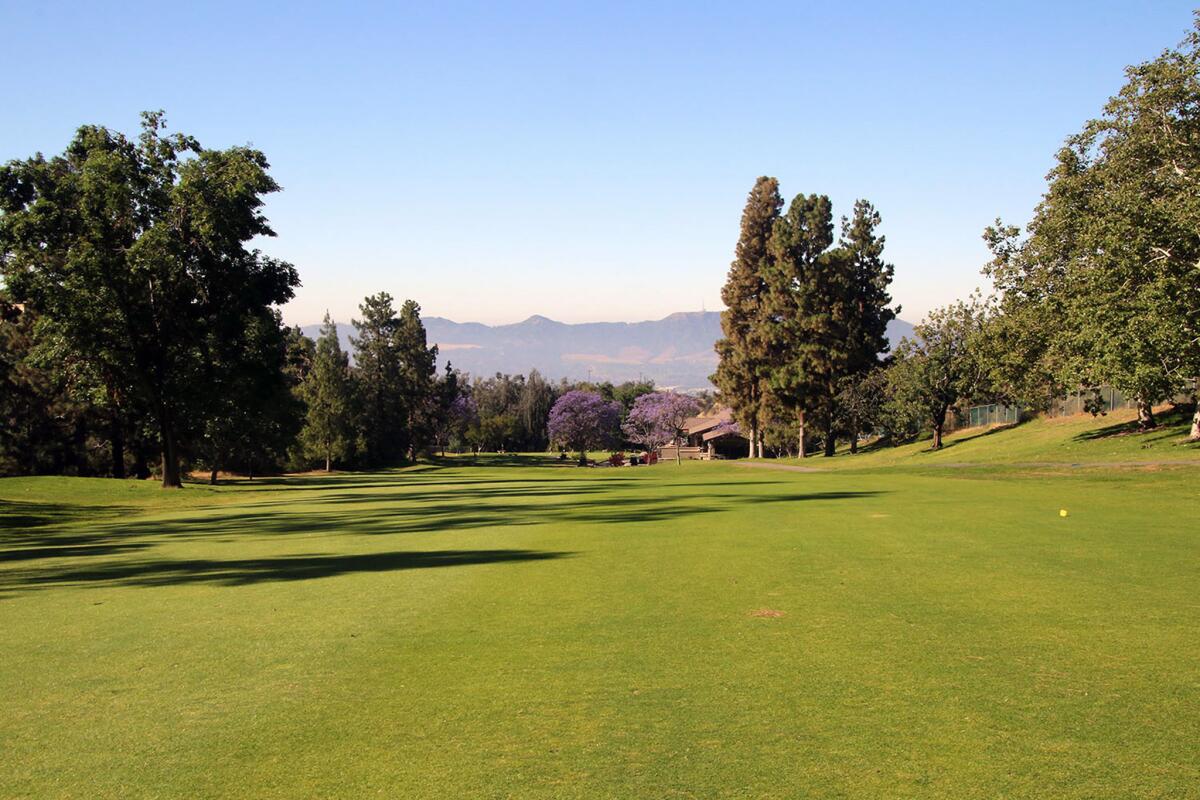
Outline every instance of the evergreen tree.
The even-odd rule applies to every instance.
[[[315,357],[316,346],[314,341],[304,334],[299,326],[292,326],[284,329],[286,356],[285,360],[286,364],[285,369],[293,386],[298,387],[304,382],[311,368]]]
[[[895,319],[900,309],[891,307],[890,285],[894,274],[894,266],[883,260],[885,238],[875,232],[881,222],[880,214],[867,200],[856,201],[853,218],[843,218],[841,238],[839,246],[848,263],[851,312],[848,322],[848,335],[851,352],[850,368],[853,375],[872,371],[879,366],[879,357],[890,349],[886,333],[888,323]]]
[[[396,344],[400,367],[399,376],[405,424],[402,434],[405,452],[410,460],[426,449],[433,438],[437,411],[436,372],[437,346],[427,346],[426,332],[420,317],[420,305],[408,299],[402,306],[396,329]]]
[[[750,456],[761,455],[761,436],[770,368],[770,355],[764,303],[765,277],[769,271],[771,258],[768,245],[782,206],[777,179],[763,176],[759,178],[750,192],[742,216],[740,233],[735,253],[722,293],[722,299],[726,307],[720,316],[724,336],[715,345],[720,361],[712,379],[750,441]]]
[[[325,472],[331,471],[334,462],[347,460],[351,454],[354,438],[352,409],[353,403],[348,354],[341,349],[336,325],[326,312],[310,369],[301,386],[301,394],[307,406],[304,426],[301,432],[301,443],[307,457],[323,460]]]
[[[831,203],[826,195],[796,195],[784,216],[775,224],[770,243],[771,267],[767,274],[766,306],[769,311],[769,332],[772,356],[770,385],[782,405],[796,413],[800,454],[804,454],[808,420],[816,417],[825,433],[827,453],[833,440],[835,399],[839,379],[847,373],[850,360],[848,330],[848,260],[842,252],[830,249],[834,239]]]
[[[859,393],[841,394],[850,386],[862,386],[864,377],[872,374],[880,367],[880,356],[888,352],[887,325],[898,315],[899,307],[892,308],[889,290],[895,268],[883,260],[885,238],[875,232],[881,221],[879,213],[867,200],[856,201],[852,219],[842,219],[842,232],[839,247],[848,272],[846,285],[849,290],[846,326],[847,366],[848,374],[842,378],[838,394],[854,407],[836,412],[844,421],[852,452],[856,452],[858,438],[863,431],[861,426],[870,419],[860,412],[865,408],[860,401],[867,400]],[[842,401],[835,398],[835,404],[840,406]]]
[[[358,335],[351,340],[355,350],[357,390],[360,394],[362,435],[367,462],[374,467],[397,463],[403,459],[408,441],[406,434],[405,394],[401,379],[404,371],[399,341],[400,321],[393,306],[393,298],[385,291],[366,298],[359,306],[363,319],[351,321]]]

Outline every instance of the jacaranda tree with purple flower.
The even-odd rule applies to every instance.
[[[603,447],[608,445],[618,429],[622,409],[618,402],[604,400],[598,393],[579,390],[573,390],[559,397],[550,410],[548,421],[548,430],[551,440],[568,448],[580,450],[580,465],[586,465],[586,450],[591,447]]]
[[[699,403],[693,398],[673,392],[654,392],[639,396],[635,401],[622,428],[623,432],[630,441],[643,446],[649,451],[655,451],[681,437],[687,420],[698,413],[700,409]],[[681,462],[680,449],[676,448],[677,463]]]

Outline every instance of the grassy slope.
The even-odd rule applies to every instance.
[[[1144,433],[1136,431],[1136,411],[1120,410],[1099,418],[1083,415],[1052,419],[1038,418],[1018,425],[968,429],[949,434],[944,448],[937,452],[929,451],[929,439],[897,447],[873,447],[852,456],[844,448],[833,458],[811,457],[804,460],[793,459],[786,462],[825,469],[867,469],[888,466],[907,467],[977,465],[1047,466],[1055,464],[1085,466],[1089,465],[1168,464],[1175,462],[1200,462],[1200,444],[1187,442],[1190,420],[1181,414],[1161,413],[1162,424],[1158,429]]]
[[[1200,797],[1200,648],[1194,470],[1085,470],[1057,476],[974,470],[865,469],[849,475],[749,471],[723,463],[596,471],[496,463],[161,493],[145,484],[46,479],[0,480],[0,730],[0,797],[342,796],[475,797]]]

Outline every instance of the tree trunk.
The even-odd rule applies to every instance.
[[[330,474],[331,470],[331,452],[327,449],[325,460],[325,472]]]
[[[579,466],[587,466],[587,458],[585,449],[581,449],[580,454],[579,462]]]
[[[946,417],[948,409],[942,409],[935,417],[933,421],[933,437],[932,450],[940,450],[943,446],[943,434]]]
[[[765,457],[764,452],[764,436],[761,432],[758,437],[757,452],[757,457],[761,459]]]
[[[210,485],[216,485],[218,482],[218,466],[214,463],[211,469],[210,476]]]
[[[1196,408],[1193,416],[1189,439],[1191,441],[1200,441],[1200,397],[1197,397]]]
[[[1157,424],[1153,414],[1152,406],[1149,402],[1142,400],[1138,400],[1137,404],[1138,424],[1139,430],[1149,430],[1155,428]]]
[[[146,480],[152,475],[148,464],[149,458],[144,440],[139,437],[135,440],[134,455],[133,473],[138,480]]]
[[[798,415],[799,437],[799,458],[804,459],[806,456],[806,448],[805,444],[806,430],[805,413],[802,409]]]
[[[749,447],[748,458],[755,458],[757,435],[757,429],[751,426],[750,435],[748,438],[749,442]]]
[[[125,461],[125,445],[123,421],[118,413],[114,411],[110,418],[111,460],[111,472],[113,478],[122,479],[126,478]]]
[[[857,417],[852,416],[849,435],[850,438],[849,449],[850,454],[857,454],[858,450],[859,427]]]
[[[160,432],[162,452],[162,488],[182,488],[178,451],[174,430],[164,414],[164,420],[160,422]]]
[[[675,441],[676,443],[676,454],[677,466],[681,465],[682,458],[681,457],[681,446],[679,437],[677,436]]]

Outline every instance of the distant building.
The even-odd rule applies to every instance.
[[[743,457],[747,455],[749,443],[747,438],[742,434],[733,419],[732,410],[727,407],[718,406],[713,411],[688,419],[684,427],[684,436],[681,445],[668,445],[660,449],[660,459],[676,459],[676,447],[679,446],[679,456],[684,459],[706,460]]]

